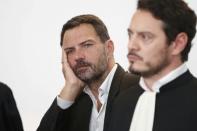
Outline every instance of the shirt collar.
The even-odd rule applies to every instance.
[[[114,65],[110,72],[107,76],[106,78],[99,88],[98,87],[99,93],[99,98],[101,102],[102,103],[107,101],[107,99],[110,88],[113,77],[117,68],[117,64],[114,64]],[[88,87],[85,87],[84,90],[85,93],[89,95],[92,100],[94,96],[93,95],[91,91]]]
[[[165,76],[160,79],[154,83],[152,88],[151,89],[155,92],[159,92],[160,87],[161,87],[166,84],[172,81],[187,71],[188,69],[185,63],[184,63],[169,73]],[[146,91],[151,91],[146,85],[142,76],[140,79],[140,82],[139,83],[142,88]]]

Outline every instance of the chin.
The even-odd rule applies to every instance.
[[[141,73],[142,72],[136,69],[132,67],[134,66],[130,66],[129,68],[129,72],[133,74],[140,75]]]
[[[141,66],[137,65],[133,66],[135,65],[131,65],[129,68],[129,72],[133,74],[139,75],[143,76],[144,74],[148,74],[149,71],[145,70],[147,69],[139,68]]]
[[[94,77],[94,76],[95,75],[90,72],[86,72],[81,74],[79,75],[81,76],[78,76],[82,81],[87,82],[92,81]]]

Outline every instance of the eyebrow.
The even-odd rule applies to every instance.
[[[82,45],[86,43],[87,42],[95,42],[93,40],[89,39],[87,40],[86,40],[78,44],[79,45],[81,46]],[[67,47],[63,49],[65,50],[64,51],[70,50],[75,48],[73,47]]]
[[[64,48],[64,51],[66,51],[74,49],[74,47],[67,47],[69,48]]]
[[[154,35],[152,32],[148,31],[137,31],[137,34],[146,33],[146,34],[150,34]],[[127,30],[129,34],[133,33],[133,31],[132,30],[128,28]]]
[[[132,30],[128,28],[128,30],[127,28],[128,33],[132,33]]]
[[[95,42],[93,40],[89,39],[87,40],[86,40],[80,43],[79,45],[82,45],[86,43],[87,42]]]

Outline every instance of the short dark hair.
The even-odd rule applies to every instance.
[[[148,11],[149,12],[157,19],[163,21],[164,25],[163,26],[164,31],[168,39],[168,41],[169,43],[174,40],[179,33],[184,32],[188,35],[188,40],[187,44],[185,48],[181,53],[181,60],[183,61],[187,61],[188,59],[188,54],[190,51],[192,45],[191,43],[196,33],[196,20],[197,20],[195,12],[182,0],[139,0],[137,5],[137,9],[142,10]]]
[[[106,26],[101,19],[94,15],[88,14],[84,14],[86,15],[82,15],[76,16],[72,18],[64,24],[61,32],[61,39],[60,43],[61,47],[63,44],[63,38],[66,31],[75,27],[79,26],[81,24],[88,24],[92,25],[100,39],[103,43],[108,40],[110,39],[107,28],[106,27]]]

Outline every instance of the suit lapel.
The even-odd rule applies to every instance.
[[[120,90],[120,84],[124,74],[125,73],[123,69],[118,65],[117,69],[114,75],[111,85],[108,97],[106,110],[104,124],[104,131],[107,130],[109,124],[108,124],[110,120],[110,117],[112,106],[113,101],[115,97],[116,97]]]
[[[73,124],[69,126],[72,126],[72,131],[76,131],[78,130],[83,131],[87,131],[89,130],[89,126],[90,120],[92,109],[93,104],[92,101],[88,95],[83,92],[82,93],[79,98],[80,100],[76,102],[72,109],[73,113],[72,112],[73,116],[72,122]]]

